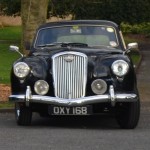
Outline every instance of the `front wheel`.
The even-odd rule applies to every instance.
[[[31,124],[32,116],[32,111],[30,107],[27,107],[20,103],[15,103],[15,111],[16,121],[18,125],[20,125],[27,126]]]
[[[116,117],[117,121],[121,128],[126,129],[132,129],[136,127],[138,123],[140,114],[140,102],[139,98],[136,102],[126,103],[118,103],[116,107]]]

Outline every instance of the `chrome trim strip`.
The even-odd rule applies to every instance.
[[[29,97],[25,95],[12,95],[9,97],[10,101],[19,102],[25,102],[29,100],[29,102],[34,103],[40,103],[51,104],[61,106],[79,106],[98,103],[110,102],[111,104],[111,98],[112,100],[111,94],[106,94],[104,95],[98,95],[85,97],[81,98],[73,99],[65,99],[54,97],[46,96],[34,95],[30,95]],[[131,94],[114,94],[115,100],[117,102],[133,102],[137,101],[137,95],[133,93],[129,93]],[[31,93],[30,90],[29,93]],[[30,99],[27,98],[31,97],[30,98]],[[28,88],[27,90],[29,90]]]
[[[123,36],[122,31],[119,31],[120,36],[125,50],[127,49]]]

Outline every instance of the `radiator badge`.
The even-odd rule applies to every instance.
[[[69,54],[68,54],[64,56],[64,60],[67,62],[72,62],[74,60],[74,56]]]

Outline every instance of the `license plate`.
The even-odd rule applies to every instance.
[[[92,107],[90,106],[74,107],[66,107],[54,106],[50,106],[49,109],[49,113],[52,115],[88,115],[92,114]]]

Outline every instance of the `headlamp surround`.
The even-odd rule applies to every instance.
[[[16,77],[20,78],[24,78],[28,75],[30,71],[30,67],[28,66],[29,65],[24,62],[19,62],[17,63],[13,66],[13,70]]]
[[[46,81],[42,80],[39,80],[35,82],[34,86],[34,90],[37,94],[42,95],[44,95],[48,93],[49,89],[49,85]]]
[[[123,60],[117,60],[115,61],[114,61],[111,67],[111,68],[113,72],[116,76],[121,77],[125,76],[128,72],[129,68],[129,66],[127,62]]]

